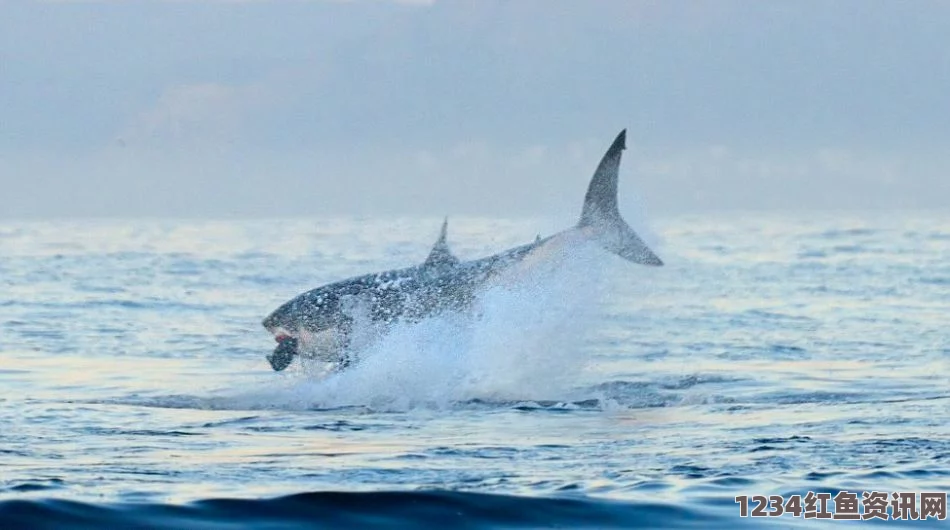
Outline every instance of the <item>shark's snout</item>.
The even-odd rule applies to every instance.
[[[281,371],[285,369],[292,363],[293,359],[298,353],[299,340],[295,338],[287,336],[277,336],[278,344],[273,353],[266,357],[274,371]]]

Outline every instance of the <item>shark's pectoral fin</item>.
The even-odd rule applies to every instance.
[[[586,195],[580,220],[576,228],[590,233],[607,250],[634,263],[656,266],[664,265],[662,261],[642,240],[620,215],[617,201],[619,168],[622,152],[625,148],[626,130],[622,130],[618,136],[602,158],[592,178]]]

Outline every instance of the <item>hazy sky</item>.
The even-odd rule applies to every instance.
[[[729,209],[787,209],[940,208],[950,206],[950,1],[667,1],[449,0],[175,1],[0,1],[0,217],[69,216],[293,216],[337,213],[524,214],[577,211],[588,179],[601,154],[621,128],[628,127],[628,149],[621,175],[621,202],[629,206],[637,198],[652,214]]]

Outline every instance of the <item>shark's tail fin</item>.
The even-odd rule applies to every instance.
[[[622,152],[625,148],[626,130],[622,130],[618,136],[602,158],[593,176],[586,194],[580,221],[576,228],[592,232],[595,239],[607,250],[635,263],[656,266],[664,265],[662,261],[643,241],[624,220],[620,215],[617,202],[618,190],[618,173]]]

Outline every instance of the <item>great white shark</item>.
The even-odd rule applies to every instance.
[[[548,237],[484,258],[462,262],[451,253],[447,243],[447,221],[443,223],[439,237],[425,261],[415,266],[360,276],[336,282],[305,292],[283,304],[263,320],[263,325],[275,338],[278,344],[267,358],[275,372],[286,369],[297,355],[308,355],[345,369],[354,359],[352,340],[357,313],[361,313],[383,328],[399,321],[417,321],[447,310],[465,310],[490,281],[519,265],[544,258],[548,249],[573,244],[578,238],[596,243],[606,250],[634,263],[653,266],[664,265],[661,260],[621,217],[618,207],[618,175],[622,152],[625,148],[626,130],[622,130],[601,159],[588,186],[579,222],[574,226]]]

